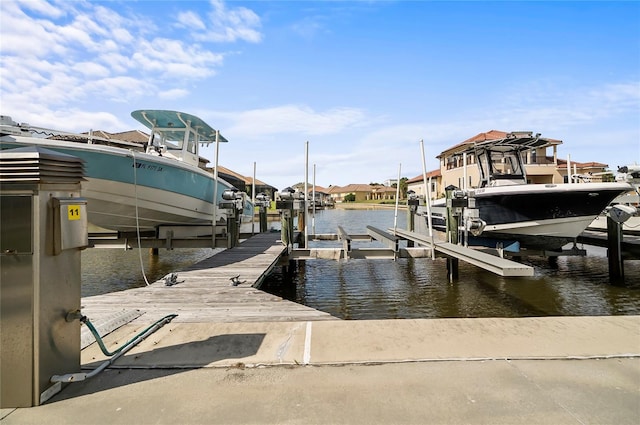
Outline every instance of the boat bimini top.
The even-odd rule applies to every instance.
[[[558,143],[559,141],[540,137],[540,133],[526,132],[510,132],[503,138],[482,141],[471,144],[456,154],[472,153],[476,159],[480,174],[480,187],[527,184],[525,168],[522,159],[521,152],[533,149],[544,148]]]
[[[137,110],[132,112],[131,116],[151,130],[149,141],[146,152],[162,156],[166,155],[197,166],[199,162],[199,144],[209,145],[211,143],[229,142],[221,134],[201,119],[188,113],[168,110]]]

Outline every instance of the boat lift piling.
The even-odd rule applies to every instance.
[[[463,210],[466,205],[466,200],[457,187],[451,185],[446,188],[447,212],[447,238],[448,242],[454,245],[458,245],[458,222]],[[447,257],[447,273],[449,282],[453,282],[457,280],[459,276],[458,271],[459,263],[457,257]]]
[[[407,192],[408,199],[407,200],[407,229],[410,233],[415,231],[415,216],[420,202],[418,197],[412,189]],[[407,244],[408,247],[414,247],[414,241],[408,239]]]
[[[268,209],[270,205],[270,199],[268,195],[264,193],[260,193],[255,196],[255,201],[254,205],[259,208],[259,232],[263,233],[267,231],[267,219]]]
[[[621,243],[623,238],[622,233],[622,223],[617,222],[609,216],[607,216],[607,231],[608,249],[607,253],[609,269],[609,276],[612,283],[624,282],[624,263],[622,255]]]
[[[611,283],[617,284],[624,282],[624,275],[623,236],[623,223],[637,212],[636,208],[628,205],[614,205],[607,213],[607,253],[609,268],[609,275]]]
[[[304,207],[301,201],[303,195],[290,187],[287,187],[280,192],[276,199],[276,209],[279,210],[281,221],[281,238],[283,245],[288,246],[290,250],[293,249],[294,239],[294,217],[297,213],[299,221],[301,217],[299,213]],[[299,222],[299,231],[300,229],[300,221]],[[304,218],[302,224],[304,226]]]

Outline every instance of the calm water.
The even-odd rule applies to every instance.
[[[450,317],[516,317],[562,315],[640,315],[640,261],[625,261],[626,286],[609,285],[606,252],[603,248],[585,247],[588,251],[587,257],[561,257],[553,268],[545,259],[532,258],[525,263],[535,268],[535,276],[528,278],[504,278],[460,262],[459,281],[451,284],[447,281],[445,259],[355,260],[320,260],[300,261],[298,269],[290,281],[278,271],[267,280],[264,289],[305,305],[348,319],[425,318]],[[115,291],[145,285],[141,272],[138,250],[93,250],[83,252],[83,296]],[[366,225],[372,225],[384,229],[394,226],[394,210],[335,210],[316,212],[315,233],[336,233],[337,225],[341,225],[349,233],[366,233]],[[209,249],[161,251],[158,257],[149,256],[148,250],[143,250],[143,261],[148,281],[154,281],[169,273],[208,257],[216,251]],[[400,211],[396,220],[399,228],[406,228],[406,212]],[[335,242],[310,242],[311,246],[335,246]]]

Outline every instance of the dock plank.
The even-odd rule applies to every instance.
[[[288,249],[279,242],[280,233],[260,233],[244,241],[238,246],[218,253],[189,267],[176,271],[178,283],[168,287],[162,279],[153,283],[149,286],[82,298],[83,313],[93,322],[108,321],[110,316],[118,315],[125,311],[137,311],[141,314],[130,323],[135,324],[153,323],[160,318],[170,314],[179,314],[174,321],[196,323],[333,320],[337,319],[329,314],[281,298],[257,289],[253,285],[259,282],[277,264],[279,257]],[[238,276],[241,284],[233,287],[231,278]]]

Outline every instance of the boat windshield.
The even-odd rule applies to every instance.
[[[182,151],[185,146],[185,131],[171,131],[169,132],[165,131],[159,130],[154,131],[152,144],[156,146],[164,145],[170,151]],[[189,130],[186,142],[186,151],[193,154],[197,154],[197,145],[198,141],[197,134]]]
[[[492,174],[502,175],[519,176],[523,175],[522,169],[518,160],[518,153],[514,151],[506,152],[501,152],[491,151],[491,160]]]
[[[481,186],[494,185],[520,184],[526,181],[524,170],[518,151],[514,150],[503,151],[499,150],[484,150],[481,152],[477,153],[478,160],[481,176]]]

